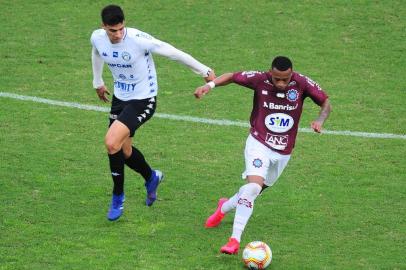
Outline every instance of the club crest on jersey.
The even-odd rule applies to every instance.
[[[122,52],[122,56],[121,54],[123,60],[128,61],[132,60],[131,59],[131,57],[130,53],[126,52]]]
[[[258,158],[255,158],[253,161],[253,166],[256,168],[261,168],[263,164],[262,160]]]
[[[292,102],[297,101],[297,100],[299,96],[299,94],[297,90],[295,89],[291,89],[287,91],[287,99]]]

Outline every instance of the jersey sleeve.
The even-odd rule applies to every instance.
[[[141,31],[139,31],[135,34],[137,45],[138,47],[146,51],[153,51],[162,44],[162,41],[159,40],[155,38],[149,34]]]
[[[178,62],[190,68],[193,72],[202,76],[202,77],[206,77],[210,74],[211,69],[200,62],[194,58],[190,55],[180,50],[165,42],[155,38],[148,34],[143,32],[139,32],[136,36],[138,37],[138,43],[139,47],[143,49],[152,53],[157,54]]]
[[[93,80],[93,88],[97,89],[99,87],[104,85],[104,81],[103,81],[102,77],[104,62],[102,58],[100,57],[99,53],[96,48],[95,35],[96,37],[96,31],[92,33],[90,40],[92,46],[91,57],[92,62]]]
[[[305,96],[309,96],[317,105],[321,106],[328,97],[327,93],[314,81],[308,77],[307,76],[303,76],[305,80]]]
[[[242,71],[240,72],[236,72],[234,73],[232,78],[234,83],[238,84],[245,87],[255,90],[255,88],[262,73],[257,71]]]
[[[92,47],[92,52],[91,57],[92,61],[93,81],[93,88],[97,89],[99,87],[104,85],[104,81],[103,81],[102,77],[104,62],[102,58],[100,56],[96,48],[94,47]]]
[[[90,42],[93,47],[95,46],[94,41],[94,32],[93,32],[90,38]]]

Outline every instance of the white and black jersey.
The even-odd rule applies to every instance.
[[[203,77],[207,77],[211,69],[198,61],[191,56],[177,49],[165,42],[161,41],[142,31],[132,28],[125,28],[125,32],[122,41],[116,44],[111,43],[105,29],[100,29],[96,30],[91,34],[92,54],[93,78],[93,87],[97,88],[104,85],[102,77],[103,63],[107,64],[112,73],[114,81],[114,95],[119,99],[124,101],[145,99],[156,96],[158,91],[158,86],[156,70],[152,54],[158,54],[179,62],[187,66],[193,71]]]

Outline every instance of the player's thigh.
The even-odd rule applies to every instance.
[[[282,155],[278,153],[271,150],[270,154],[269,152],[270,162],[270,166],[269,166],[267,178],[265,180],[265,184],[268,186],[272,186],[279,178],[282,173],[286,167],[290,159],[290,155]]]
[[[118,116],[117,119],[127,126],[130,131],[130,137],[133,137],[136,130],[149,120],[153,115],[155,111],[156,107],[156,97],[152,97],[154,98],[150,98],[142,100],[134,100],[128,101],[128,103],[122,111]]]
[[[262,144],[250,135],[247,139],[245,148],[244,152],[245,166],[245,170],[242,175],[243,178],[249,180],[248,177],[252,179],[256,176],[262,177],[265,180],[268,174],[268,169],[270,164],[270,160],[267,156],[267,147]]]

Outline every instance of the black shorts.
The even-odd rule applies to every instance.
[[[115,120],[118,120],[124,124],[129,128],[130,132],[130,137],[133,137],[135,132],[138,128],[152,117],[155,111],[156,107],[156,97],[146,98],[148,99],[123,101],[117,98],[113,95],[112,103],[111,107],[109,128]]]

